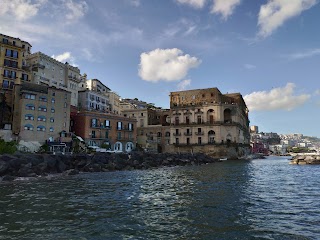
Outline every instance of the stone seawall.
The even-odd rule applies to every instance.
[[[96,153],[92,155],[83,154],[79,155],[60,155],[38,154],[22,154],[18,153],[13,155],[0,155],[0,180],[5,181],[13,180],[17,177],[30,177],[45,176],[49,174],[60,173],[64,173],[70,175],[78,174],[80,172],[101,172],[125,170],[142,169],[156,168],[164,166],[195,165],[217,162],[218,160],[201,153],[193,154],[170,154],[168,153],[158,154],[139,152],[133,152],[130,154],[124,154]]]
[[[296,155],[298,156],[294,156],[290,162],[290,164],[297,164],[302,165],[311,164],[313,165],[320,164],[320,155]]]

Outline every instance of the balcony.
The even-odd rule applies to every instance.
[[[185,131],[184,136],[192,136],[192,132],[186,132]]]
[[[47,82],[50,82],[50,79],[40,76],[40,80]]]
[[[203,114],[205,112],[201,111],[196,111],[195,114]]]
[[[67,88],[67,85],[60,83],[59,82],[59,86],[62,87]]]
[[[194,134],[199,136],[204,135],[204,132],[194,132],[196,133]]]
[[[111,129],[111,126],[107,126],[95,124],[91,124],[90,126],[91,128],[100,129],[108,129],[106,130]]]
[[[45,65],[38,63],[34,64],[32,66],[32,71],[38,71],[38,68],[43,69],[45,69]]]
[[[181,133],[173,133],[173,136],[181,136]]]
[[[174,112],[174,113],[171,114],[173,115],[180,115],[182,114],[178,112]]]

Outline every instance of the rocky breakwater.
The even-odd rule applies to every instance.
[[[290,164],[295,164],[304,165],[309,164],[313,165],[320,164],[320,155],[298,155],[294,157],[293,157],[291,161],[290,160]]]
[[[96,153],[92,155],[85,154],[77,155],[60,155],[38,154],[21,154],[19,153],[11,155],[0,155],[0,181],[11,181],[18,177],[31,177],[46,176],[50,174],[62,173],[68,175],[74,175],[80,172],[102,172],[126,170],[143,169],[156,168],[164,166],[175,166],[196,165],[217,162],[217,159],[212,158],[204,154],[169,154],[165,153],[161,154],[156,154],[140,152],[133,152],[129,154],[110,153]]]

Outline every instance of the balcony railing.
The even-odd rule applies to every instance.
[[[199,136],[200,135],[204,135],[204,132],[194,132],[196,133],[194,134]]]
[[[192,136],[192,133],[190,132],[185,132],[184,135],[187,136]]]
[[[181,136],[181,133],[173,133],[173,136]]]

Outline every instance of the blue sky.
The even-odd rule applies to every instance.
[[[137,98],[165,108],[169,108],[169,95],[171,91],[216,87],[223,93],[241,92],[249,108],[250,125],[258,125],[261,131],[283,133],[301,133],[305,135],[320,137],[320,129],[318,125],[320,118],[320,88],[318,83],[320,74],[320,7],[319,0],[79,0],[0,0],[0,32],[7,35],[18,37],[31,43],[33,52],[40,51],[63,62],[67,61],[79,67],[82,73],[87,73],[88,78],[97,78],[124,98]]]

